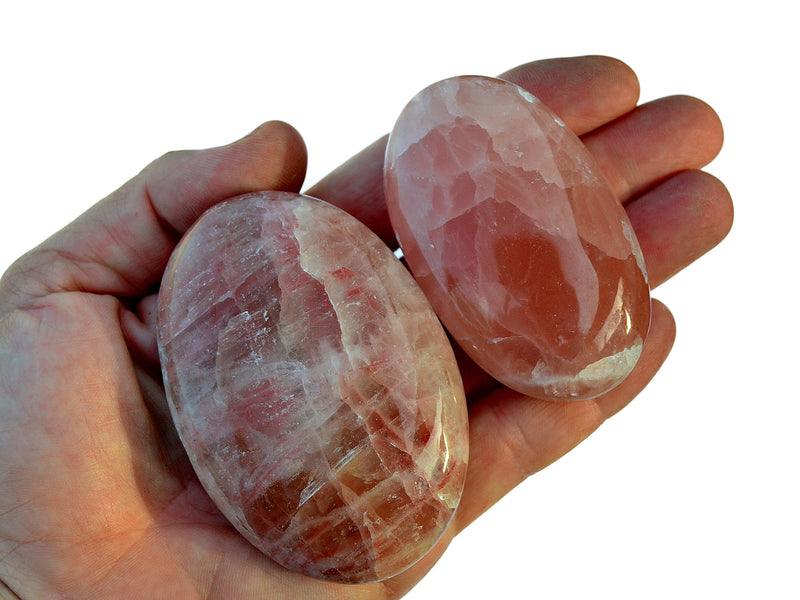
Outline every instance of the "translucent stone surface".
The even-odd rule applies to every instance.
[[[167,269],[160,294],[158,336],[165,386],[174,421],[201,483],[228,519],[251,542],[279,564],[312,576],[342,582],[366,582],[384,579],[408,568],[431,548],[449,523],[461,495],[467,462],[467,417],[460,377],[449,342],[421,291],[391,251],[360,223],[342,211],[314,198],[284,193],[261,193],[234,199],[207,212],[179,244]]]
[[[403,110],[389,138],[385,166],[385,189],[391,220],[409,266],[445,326],[466,352],[495,378],[522,393],[543,398],[590,398],[613,388],[631,371],[640,354],[650,321],[649,291],[642,254],[625,212],[579,139],[541,102],[512,83],[490,78],[470,76],[444,80],[422,91]]]

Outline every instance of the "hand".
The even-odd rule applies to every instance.
[[[227,147],[167,154],[67,227],[16,262],[0,281],[0,579],[20,598],[337,598],[398,598],[425,575],[455,535],[522,480],[565,454],[638,394],[665,360],[674,338],[674,323],[666,307],[654,301],[652,324],[643,355],[629,379],[611,392],[592,401],[565,403],[533,400],[501,387],[460,355],[470,408],[470,464],[464,496],[452,526],[432,552],[410,570],[384,583],[348,587],[309,579],[280,568],[251,547],[217,511],[194,476],[170,421],[160,377],[154,330],[156,292],[165,264],[180,235],[210,206],[236,194],[263,189],[298,191],[304,177],[306,156],[302,140],[290,126],[272,121]],[[502,75],[538,95],[577,133],[596,156],[630,216],[645,254],[651,283],[655,287],[713,247],[729,231],[732,215],[730,197],[720,182],[697,170],[714,158],[722,142],[721,124],[709,106],[689,97],[671,97],[637,107],[638,83],[628,66],[608,58],[586,57],[533,62]],[[384,137],[307,191],[349,210],[390,243],[393,238],[383,203],[381,176]]]

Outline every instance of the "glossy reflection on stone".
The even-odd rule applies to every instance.
[[[452,517],[462,491],[467,459],[467,417],[460,377],[449,342],[422,292],[388,248],[363,225],[336,207],[306,196],[272,192],[248,195],[222,204],[205,214],[179,244],[167,269],[160,294],[158,336],[165,386],[174,421],[196,471],[207,492],[234,526],[251,542],[279,564],[314,577],[343,582],[373,582],[399,573],[421,558],[440,537]]]
[[[473,359],[499,381],[525,394],[546,398],[591,398],[614,387],[631,371],[639,356],[649,327],[650,303],[644,259],[626,214],[580,140],[539,100],[510,82],[469,75],[442,81],[422,91],[405,107],[390,136],[386,152],[385,187],[391,221],[409,266],[449,332]]]

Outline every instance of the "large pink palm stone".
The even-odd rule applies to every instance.
[[[538,99],[511,83],[485,77],[467,76],[444,80],[422,91],[405,107],[390,136],[386,153],[385,190],[391,221],[408,264],[446,328],[473,360],[500,382],[527,395],[549,399],[594,397],[613,388],[630,373],[641,353],[650,322],[649,290],[642,252],[624,210],[581,141]]]
[[[221,204],[204,215],[180,243],[167,268],[160,293],[158,336],[166,393],[175,424],[200,481],[219,508],[244,537],[280,565],[311,576],[341,582],[369,582],[385,579],[405,570],[434,546],[454,514],[463,487],[468,449],[466,408],[460,376],[449,341],[421,291],[393,253],[366,227],[342,211],[311,197],[272,192],[249,195]]]

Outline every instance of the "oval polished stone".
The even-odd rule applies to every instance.
[[[447,329],[474,361],[500,382],[527,395],[545,398],[591,398],[613,388],[631,371],[639,356],[649,327],[650,298],[643,256],[626,214],[580,140],[537,98],[509,82],[485,77],[467,76],[444,80],[425,89],[406,106],[389,137],[385,160],[385,191],[391,221],[409,267]]]
[[[228,201],[208,211],[181,240],[166,270],[159,297],[158,338],[164,381],[172,417],[200,481],[225,516],[253,544],[282,566],[311,576],[341,582],[379,581],[402,571],[422,557],[441,536],[452,517],[463,487],[468,451],[466,406],[460,376],[449,341],[426,299],[399,260],[369,229],[342,210],[308,196],[265,191]]]

